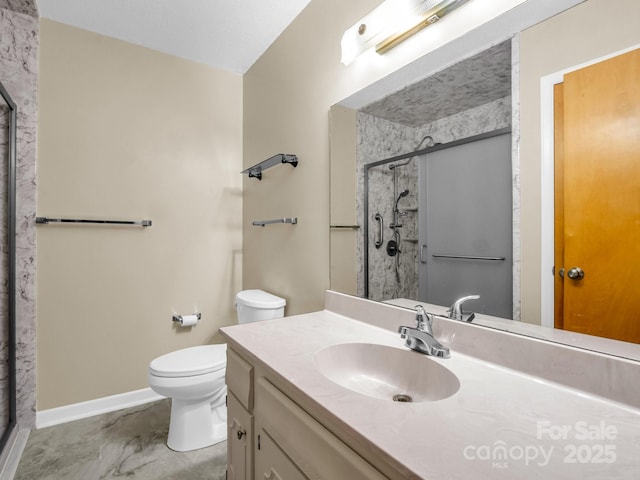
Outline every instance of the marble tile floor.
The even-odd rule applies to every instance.
[[[100,480],[125,478],[136,480],[221,480],[225,478],[226,464],[226,441],[197,451],[180,453],[170,450],[166,445],[169,422],[170,399],[32,431],[13,480]]]

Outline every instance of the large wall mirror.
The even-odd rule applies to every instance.
[[[477,322],[486,326],[640,360],[640,282],[631,274],[640,264],[640,181],[640,149],[640,97],[632,83],[638,79],[640,34],[633,25],[640,6],[625,0],[596,36],[587,25],[598,24],[606,1],[587,0],[557,15],[508,35],[485,36],[462,53],[458,47],[455,56],[425,77],[415,66],[413,76],[382,94],[378,85],[373,102],[361,92],[333,106],[330,113],[331,165],[331,289],[409,308],[418,302],[446,307],[462,295],[479,294],[467,307],[479,314]],[[627,157],[614,166],[611,154]],[[602,99],[611,86],[613,100]],[[583,101],[589,91],[593,101]]]

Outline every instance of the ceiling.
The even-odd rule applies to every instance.
[[[244,74],[311,0],[190,0],[186,1],[170,0],[37,0],[41,17],[87,30],[235,73]]]
[[[427,78],[402,89],[362,108],[361,112],[411,127],[417,127],[507,96],[511,94],[511,42],[506,41],[458,63]]]

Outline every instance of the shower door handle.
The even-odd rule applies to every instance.
[[[379,249],[384,243],[383,234],[384,228],[384,224],[383,217],[378,213],[377,213],[374,218],[378,221],[378,227],[379,229],[378,234],[378,238],[375,243],[376,250],[377,249]]]
[[[427,263],[425,259],[424,258],[424,250],[426,249],[427,245],[421,245],[420,248],[419,255],[419,259],[420,263],[425,264]]]

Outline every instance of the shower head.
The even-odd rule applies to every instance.
[[[399,200],[409,194],[409,190],[407,189],[406,189],[400,193],[395,203],[395,209],[397,212],[397,208]]]

